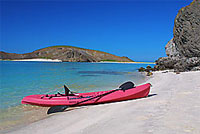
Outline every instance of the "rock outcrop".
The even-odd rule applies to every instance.
[[[167,69],[173,69],[179,71],[181,71],[200,70],[200,0],[194,0],[191,4],[179,10],[174,22],[173,37],[168,43],[165,48],[166,49],[166,53],[168,57],[164,57],[160,58],[156,61],[157,66],[162,70]]]
[[[132,62],[132,60],[126,57],[121,57],[104,52],[93,50],[80,48],[76,47],[68,46],[51,46],[53,47],[49,47],[37,50],[30,53],[21,54],[9,53],[4,52],[0,51],[0,59],[4,60],[8,60],[27,59],[39,58],[52,59],[57,59],[61,60],[65,62],[90,62],[109,61],[128,62]]]

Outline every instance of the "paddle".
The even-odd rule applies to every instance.
[[[82,101],[72,105],[63,105],[53,106],[48,109],[47,114],[50,114],[58,112],[62,112],[69,107],[71,107],[76,106],[80,104],[91,100],[96,98],[105,96],[106,95],[110,94],[119,90],[123,90],[125,93],[125,90],[129,89],[134,87],[134,83],[133,83],[129,81],[130,82],[127,82],[123,84],[117,89],[111,91],[104,94],[99,95],[92,98],[90,98],[86,100]]]

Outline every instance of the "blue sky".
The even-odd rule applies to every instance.
[[[99,1],[95,0],[81,1],[50,1],[46,0],[42,1],[20,1],[15,0],[11,1],[1,1],[1,40],[0,45],[1,50],[7,52],[24,53],[31,52],[37,49],[55,45],[67,45],[103,51],[121,56],[127,56],[136,61],[153,61],[160,57],[166,56],[164,48],[166,44],[173,36],[173,30],[174,20],[180,8],[190,4],[192,0],[134,0],[116,1],[112,0],[108,1],[101,0]]]

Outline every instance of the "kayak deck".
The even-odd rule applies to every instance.
[[[63,95],[65,94],[57,94],[47,95],[43,94],[39,95],[31,95],[27,96],[22,99],[22,104],[28,104],[42,106],[47,106],[66,105],[73,105],[79,102],[90,99],[91,98],[113,91],[114,90],[109,90],[107,91],[90,92],[86,93],[71,94],[68,96]],[[142,85],[123,91],[124,90],[119,90],[107,95],[98,97],[82,103],[77,105],[99,104],[97,103],[101,103],[112,102],[127,100],[140,98],[148,96],[150,89],[150,84],[149,83]]]

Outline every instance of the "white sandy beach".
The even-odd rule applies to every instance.
[[[79,107],[74,110],[64,112],[55,114],[46,119],[33,123],[15,131],[9,133],[14,134],[200,134],[200,112],[200,72],[188,72],[177,74],[171,72],[167,73],[155,72],[151,79],[149,81],[153,86],[150,93],[150,97],[140,99],[121,102],[99,105]]]
[[[62,62],[62,60],[56,59],[46,59],[38,58],[36,59],[27,59],[13,60],[8,60],[11,61],[31,61],[46,62]],[[112,62],[106,61],[102,61],[100,62],[89,62],[92,63],[114,63],[125,64],[123,63],[130,64],[155,64],[155,62]],[[2,60],[1,58],[0,60]]]
[[[62,60],[54,59],[23,59],[19,60],[10,60],[13,61],[33,61],[46,62],[62,62]]]
[[[102,61],[100,62],[93,62],[96,63],[120,63],[133,64],[155,64],[155,62],[114,62],[106,61]]]

